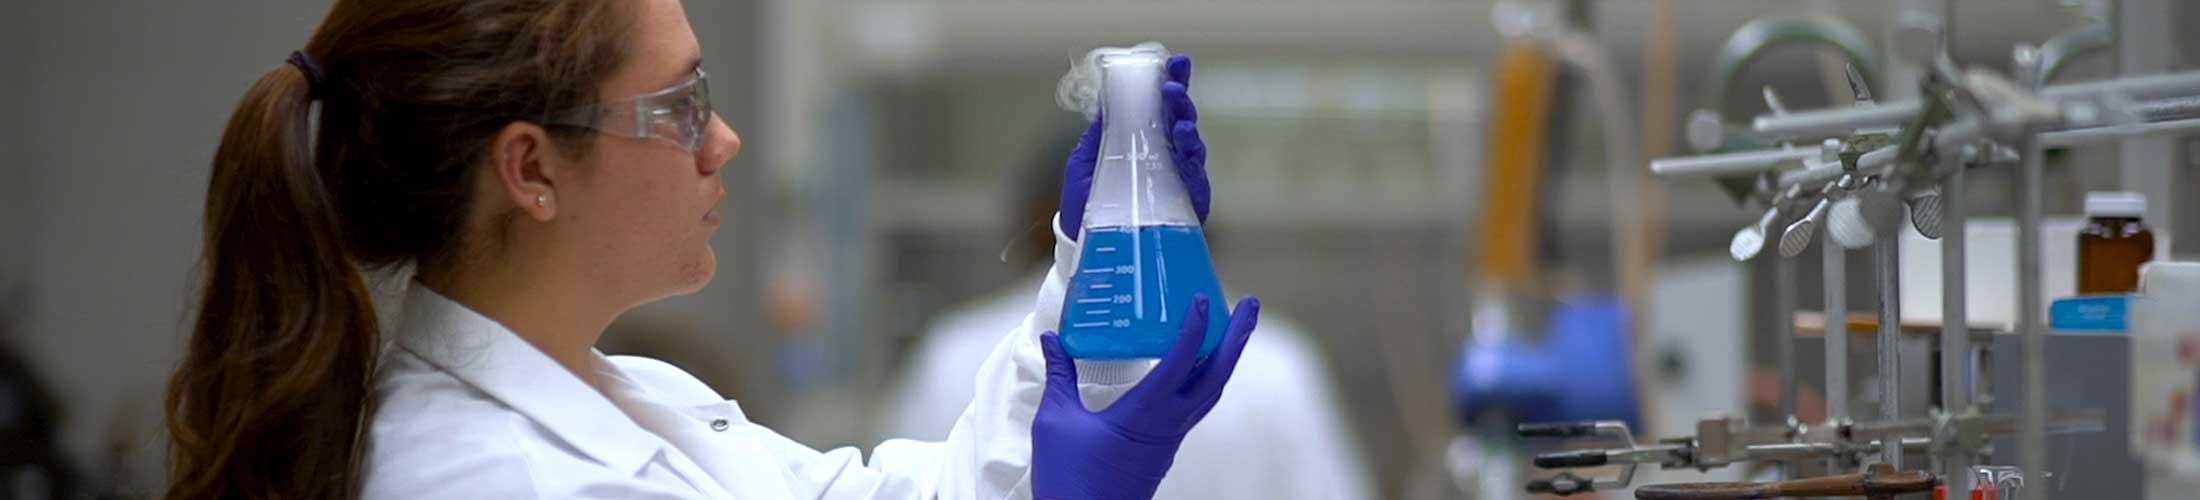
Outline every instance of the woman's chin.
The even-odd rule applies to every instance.
[[[687,295],[699,291],[709,284],[715,275],[716,268],[715,253],[708,243],[705,243],[703,253],[695,260],[682,268],[680,286],[673,295]]]

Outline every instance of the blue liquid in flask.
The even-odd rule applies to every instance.
[[[1070,282],[1059,332],[1066,352],[1073,358],[1101,360],[1161,358],[1176,340],[1195,293],[1208,296],[1207,331],[1199,350],[1203,358],[1219,346],[1229,316],[1201,229],[1191,225],[1148,225],[1135,227],[1107,226],[1086,228],[1078,268]]]

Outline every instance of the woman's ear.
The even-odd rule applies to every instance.
[[[563,168],[563,157],[549,138],[547,130],[537,124],[521,121],[515,121],[507,125],[494,136],[490,145],[489,158],[493,179],[505,200],[538,222],[547,222],[555,217],[557,205],[554,180]]]

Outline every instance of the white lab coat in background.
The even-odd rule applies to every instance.
[[[1044,386],[1045,363],[1032,324],[1055,325],[1068,270],[1057,268],[1042,287],[1029,320],[996,331],[998,342],[977,366],[970,405],[941,442],[889,441],[875,448],[868,462],[856,448],[816,451],[748,420],[742,408],[680,369],[652,359],[594,353],[594,368],[602,386],[598,392],[498,323],[415,283],[407,292],[376,379],[378,406],[372,419],[362,489],[367,499],[517,498],[896,499],[974,499],[1029,498],[1030,426]],[[1079,390],[1090,400],[1114,400],[1148,369],[1142,364],[1092,365]],[[1075,247],[1058,233],[1057,255],[1075,255]]]
[[[1264,315],[1219,403],[1187,437],[1154,498],[1162,500],[1212,499],[1217,500],[1325,500],[1374,498],[1356,443],[1339,410],[1331,380],[1314,347],[1298,329],[1269,310]],[[879,436],[936,440],[947,435],[974,396],[973,380],[998,331],[1024,322],[1031,295],[1045,277],[1034,274],[1004,289],[942,315],[918,341],[897,388],[879,416]]]

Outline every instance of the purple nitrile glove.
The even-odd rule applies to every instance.
[[[1165,120],[1169,123],[1173,159],[1197,216],[1204,223],[1210,210],[1211,190],[1204,165],[1207,158],[1207,151],[1197,127],[1197,111],[1188,93],[1192,70],[1190,58],[1182,53],[1170,57],[1166,63],[1166,78],[1161,89]],[[1073,239],[1080,237],[1079,228],[1090,194],[1104,125],[1104,116],[1095,112],[1095,117],[1070,154],[1066,162],[1060,209],[1060,229]]]
[[[1161,360],[1137,385],[1110,406],[1097,412],[1086,409],[1080,397],[1075,366],[1052,331],[1040,336],[1047,365],[1046,387],[1032,426],[1031,480],[1034,497],[1040,500],[1149,500],[1173,463],[1174,456],[1187,433],[1206,416],[1219,399],[1256,324],[1261,303],[1254,296],[1242,300],[1235,309],[1221,346],[1205,359],[1196,358],[1206,330],[1207,297],[1198,293],[1193,299],[1178,338]]]

